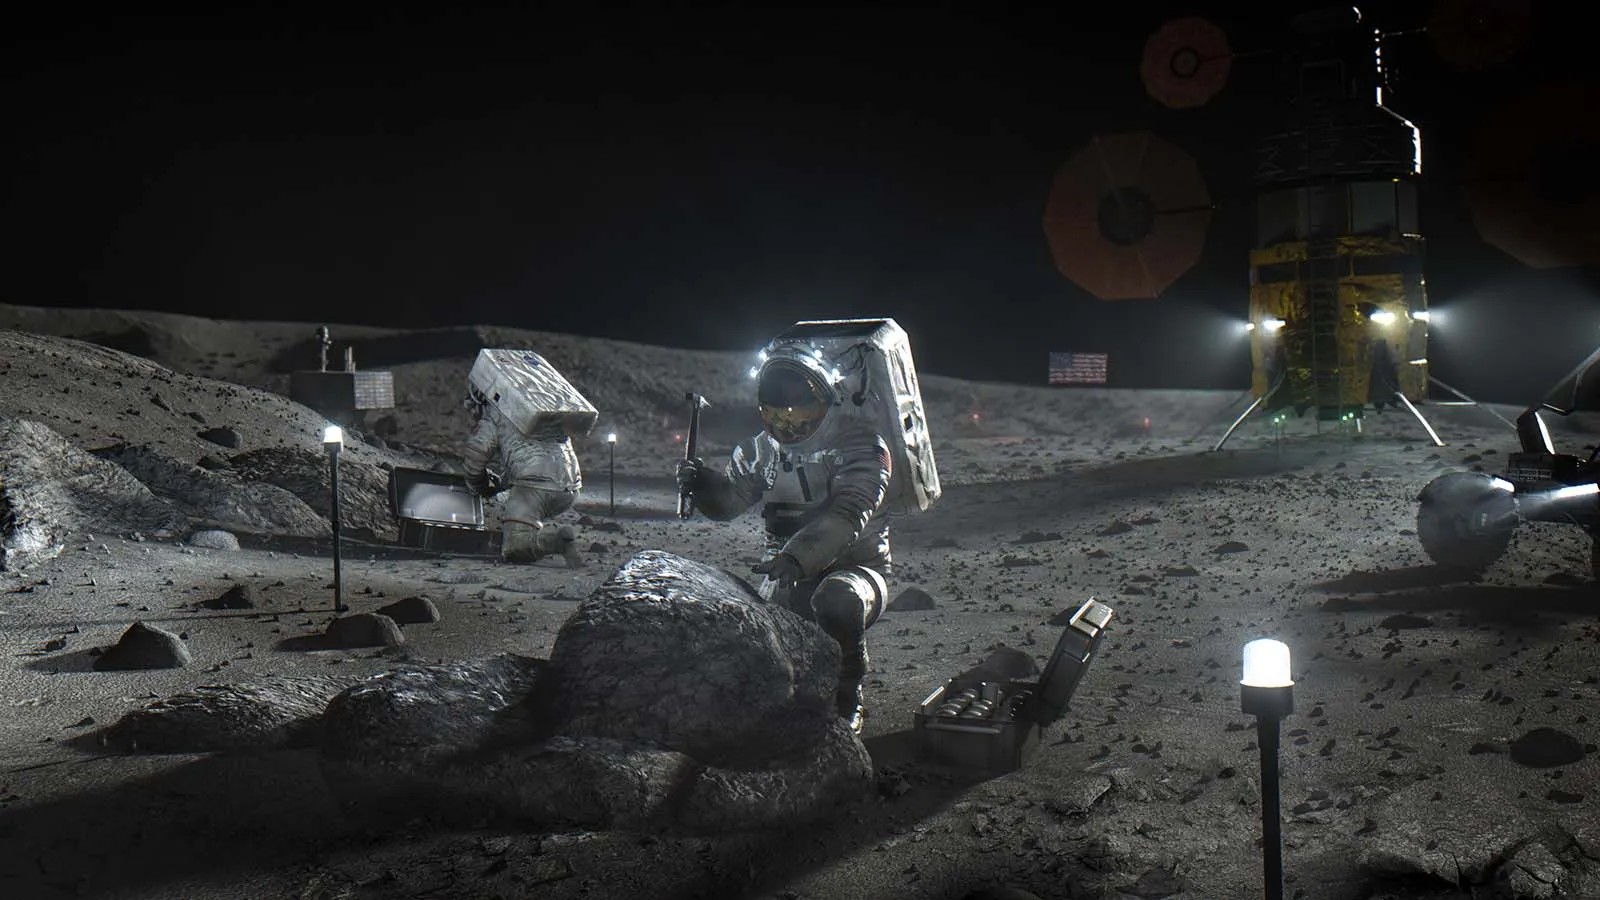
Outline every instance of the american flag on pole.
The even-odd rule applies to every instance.
[[[1048,384],[1107,384],[1108,355],[1104,353],[1050,352]]]

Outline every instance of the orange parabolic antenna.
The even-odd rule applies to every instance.
[[[1044,228],[1055,263],[1062,274],[1102,300],[1155,298],[1200,259],[1213,204],[1195,162],[1187,153],[1147,131],[1094,136],[1088,145],[1065,163],[1055,177],[1044,216]]]
[[[1139,72],[1146,90],[1151,97],[1169,108],[1182,109],[1202,106],[1220,91],[1227,81],[1231,66],[1232,52],[1226,35],[1221,28],[1202,18],[1188,17],[1168,21],[1146,39]]]
[[[1466,174],[1466,194],[1475,227],[1483,239],[1534,269],[1600,264],[1600,174],[1594,170],[1594,161],[1600,158],[1600,120],[1588,112],[1600,108],[1600,84],[1569,82],[1543,86],[1530,95],[1507,105],[1480,128]]]
[[[1438,0],[1428,23],[1427,32],[1436,52],[1445,62],[1464,70],[1479,70],[1507,61],[1530,42],[1533,30],[1532,0]]]

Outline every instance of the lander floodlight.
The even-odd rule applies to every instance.
[[[343,447],[343,429],[337,425],[328,425],[323,432],[323,446],[329,457],[330,465],[331,505],[331,522],[333,537],[333,553],[334,575],[333,579],[334,601],[335,613],[347,611],[342,599],[341,547],[339,469],[339,457]]]
[[[1266,900],[1282,900],[1283,894],[1279,751],[1280,720],[1293,711],[1293,686],[1290,649],[1284,643],[1269,638],[1249,641],[1243,648],[1241,691],[1241,705],[1244,712],[1256,716],[1261,770],[1263,868]]]
[[[1268,333],[1274,333],[1285,327],[1286,322],[1280,318],[1268,316],[1263,319],[1261,325],[1262,329]]]
[[[1410,316],[1413,320],[1428,323],[1432,321],[1433,316],[1431,311],[1427,310],[1411,311]]]
[[[609,515],[615,518],[615,449],[617,438],[616,432],[609,432],[606,437],[609,449]]]
[[[1396,319],[1396,315],[1392,311],[1381,309],[1377,309],[1369,314],[1369,320],[1375,324],[1382,325],[1388,325],[1393,323]]]

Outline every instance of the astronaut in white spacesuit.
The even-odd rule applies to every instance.
[[[573,525],[548,525],[547,520],[571,508],[582,488],[581,469],[568,432],[557,422],[541,425],[531,435],[522,433],[509,418],[470,384],[466,404],[477,419],[462,456],[467,486],[484,498],[505,491],[509,492],[502,511],[502,556],[507,562],[530,563],[549,556],[561,556],[569,567],[581,567],[584,561],[576,545],[577,533]],[[498,478],[490,476],[491,464]]]
[[[836,388],[823,372],[801,360],[780,357],[768,360],[758,373],[757,398],[764,431],[736,447],[726,468],[719,472],[698,459],[681,461],[676,472],[680,489],[692,494],[699,509],[714,520],[731,520],[763,500],[767,550],[764,561],[754,569],[765,575],[771,600],[816,623],[839,644],[842,654],[836,697],[837,711],[858,734],[865,714],[862,685],[868,666],[865,633],[883,612],[891,563],[886,494],[891,480],[892,456],[888,443],[867,418],[844,414]]]

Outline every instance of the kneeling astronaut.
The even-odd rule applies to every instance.
[[[865,714],[862,681],[869,665],[865,634],[884,609],[891,566],[890,515],[924,510],[940,493],[908,339],[893,319],[799,322],[769,343],[754,374],[763,432],[737,446],[724,470],[716,471],[697,458],[678,463],[678,485],[710,519],[731,520],[763,500],[767,554],[754,570],[766,576],[761,588],[764,597],[817,624],[841,646],[841,665],[836,694],[837,712],[859,734]]]
[[[581,469],[571,439],[590,431],[599,415],[592,405],[536,352],[482,349],[470,373],[467,403],[476,420],[462,456],[466,485],[481,496],[489,497],[503,490],[509,492],[502,513],[502,558],[509,562],[533,562],[548,556],[561,555],[568,566],[580,567],[584,563],[576,545],[577,531],[572,525],[550,525],[547,520],[570,509],[582,488]],[[498,471],[498,480],[490,478],[491,462]]]

